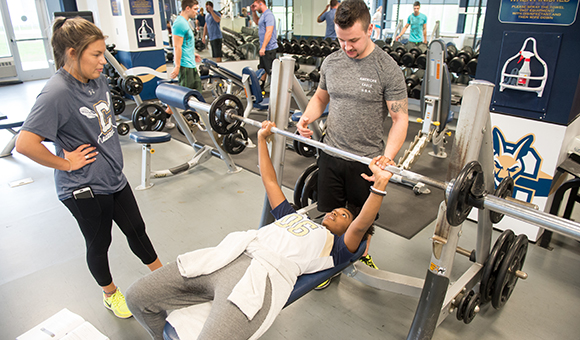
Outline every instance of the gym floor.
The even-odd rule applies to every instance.
[[[101,291],[89,273],[85,262],[84,241],[74,219],[56,197],[52,170],[41,166],[14,151],[13,156],[0,159],[0,296],[3,306],[0,310],[0,338],[13,339],[64,308],[80,315],[112,340],[149,339],[144,330],[133,318],[122,320],[103,307]],[[163,263],[174,261],[177,255],[192,250],[216,245],[228,232],[258,227],[265,195],[259,176],[245,170],[229,175],[224,161],[213,158],[185,174],[169,178],[153,180],[154,187],[135,193],[150,236]],[[457,321],[453,313],[436,330],[433,339],[577,339],[580,332],[580,270],[580,244],[576,241],[554,234],[551,251],[530,243],[524,269],[529,275],[528,280],[519,280],[511,298],[500,311],[486,304],[470,325]],[[311,292],[284,310],[262,339],[405,339],[413,319],[418,299],[371,288],[342,274],[325,290]],[[376,264],[383,270],[424,278],[430,260],[433,223],[409,241],[379,228],[372,241],[371,253]],[[123,291],[137,279],[148,273],[148,269],[132,254],[122,234],[115,228],[109,255],[114,281]],[[45,81],[33,81],[18,85],[0,86],[0,111],[8,116],[25,118]],[[189,146],[174,140],[155,146],[156,151],[152,158],[152,169],[173,167],[190,159],[194,153]],[[128,136],[121,136],[125,165],[124,171],[134,189],[140,182],[141,146],[131,141]],[[459,246],[472,250],[475,245],[475,224],[469,221],[464,224]],[[471,264],[462,256],[456,256],[452,279],[458,278]],[[12,135],[0,130],[0,148],[4,147]],[[27,178],[33,179],[29,184],[13,187],[8,184]],[[500,233],[494,230],[493,239]],[[250,148],[243,152],[257,152]]]

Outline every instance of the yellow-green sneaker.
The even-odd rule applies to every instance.
[[[103,292],[103,302],[105,307],[113,312],[117,317],[125,319],[126,318],[130,318],[132,315],[131,311],[128,308],[124,296],[118,288],[117,289],[114,294],[108,297]]]
[[[327,280],[321,283],[321,284],[314,288],[316,290],[321,290],[329,286],[331,282],[332,279],[340,275],[342,273],[340,272],[339,272],[335,274]]]
[[[368,254],[359,260],[368,266],[374,269],[379,269],[374,263],[370,254]]]

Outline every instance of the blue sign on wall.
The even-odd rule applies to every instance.
[[[135,16],[146,15],[153,15],[154,13],[154,7],[153,0],[130,0],[129,3],[131,15]]]
[[[114,16],[122,16],[122,7],[120,1],[121,0],[110,0],[112,12],[113,17]]]
[[[542,0],[538,1],[528,0],[501,0],[500,4],[500,8],[498,16],[501,23],[527,24],[548,25],[562,25],[567,26],[571,25],[575,22],[578,10],[578,0]]]

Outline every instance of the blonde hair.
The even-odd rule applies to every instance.
[[[70,48],[74,49],[79,59],[87,46],[96,41],[105,39],[105,37],[100,29],[95,25],[87,20],[80,17],[70,18],[58,17],[54,20],[52,28],[53,32],[51,42],[57,70],[65,65],[67,61],[67,56],[66,52]]]

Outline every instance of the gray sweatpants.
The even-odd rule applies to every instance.
[[[198,339],[224,340],[235,339],[247,339],[256,332],[265,319],[270,308],[272,294],[270,280],[267,281],[263,307],[250,322],[237,306],[226,299],[244,274],[251,261],[249,256],[242,254],[228,265],[213,273],[193,278],[185,278],[180,275],[179,270],[175,262],[161,268],[136,281],[133,285],[129,287],[125,294],[128,307],[139,322],[150,334],[155,339],[163,340],[163,330],[168,311],[206,302],[213,300],[211,311],[205,323]]]

